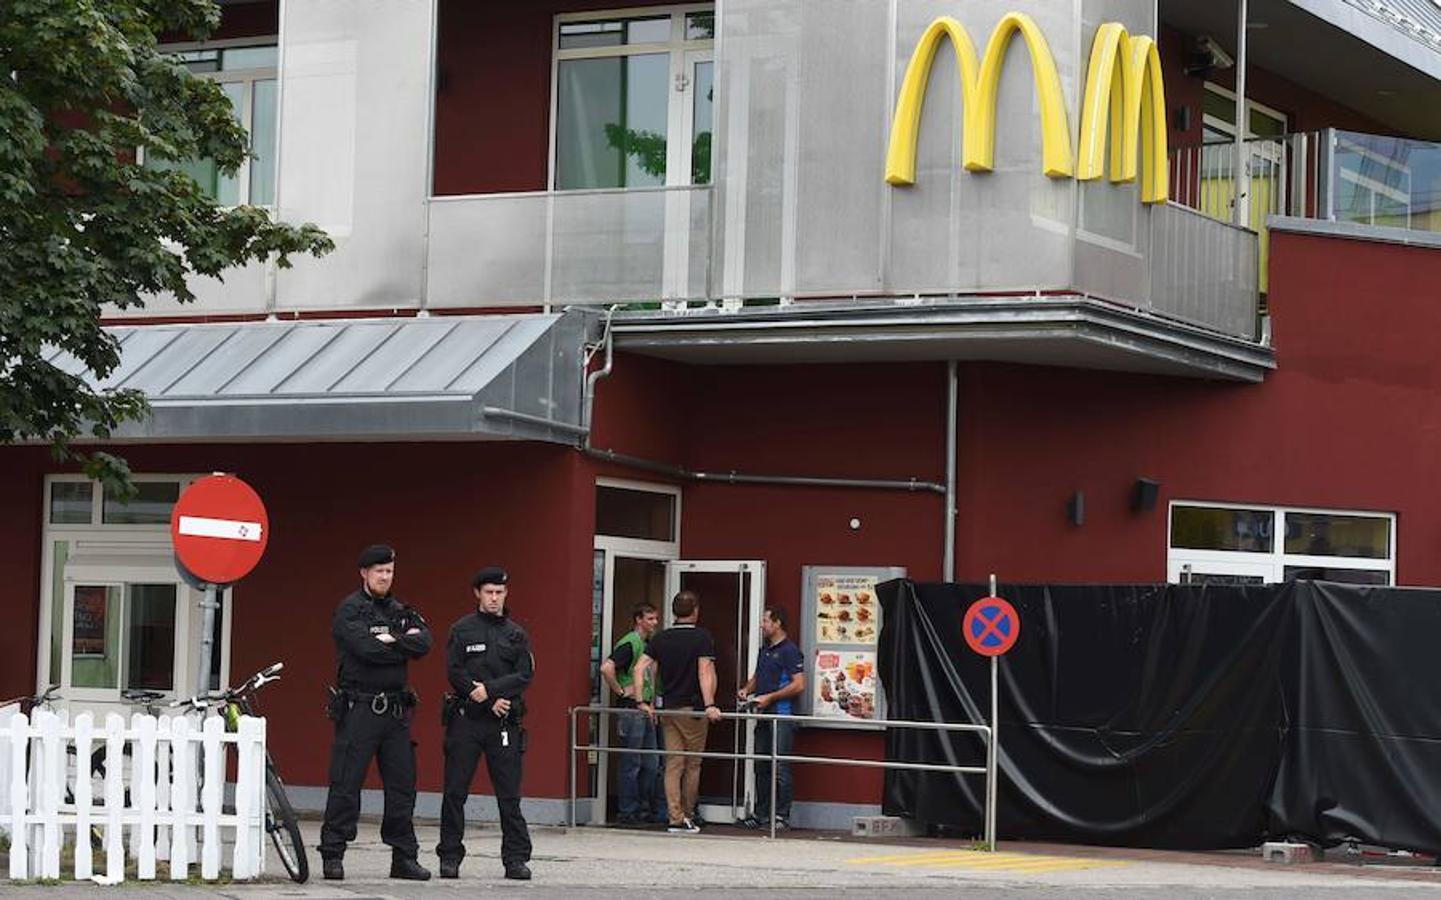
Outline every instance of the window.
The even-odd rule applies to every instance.
[[[1395,517],[1387,514],[1178,502],[1171,504],[1167,575],[1172,582],[1197,583],[1257,584],[1306,579],[1389,585],[1395,582]]]
[[[146,160],[145,165],[155,168],[178,169],[191,175],[205,193],[224,206],[243,204],[273,205],[275,195],[275,173],[278,112],[277,46],[272,38],[268,43],[246,46],[204,46],[191,49],[175,49],[174,58],[195,74],[219,82],[238,119],[250,134],[251,156],[232,177],[221,173],[213,160],[203,159],[180,163]]]
[[[595,534],[644,540],[671,542],[676,540],[676,515],[677,495],[667,492],[659,492],[615,486],[597,485]]]
[[[79,478],[54,478],[48,485],[48,525],[56,526],[132,525],[168,529],[172,509],[188,479],[175,477],[137,476],[133,478],[137,493],[128,501],[122,501],[107,491],[103,491],[98,483]]]
[[[623,188],[710,183],[714,80],[713,62],[714,12],[709,8],[663,8],[630,16],[608,13],[568,14],[557,19],[555,48],[552,186],[557,190]]]
[[[124,689],[142,689],[174,692],[193,689],[197,681],[203,620],[198,611],[199,592],[184,582],[176,567],[169,529],[171,512],[181,493],[196,475],[134,475],[137,494],[125,503],[83,476],[51,476],[45,483],[44,549],[39,640],[41,684],[59,684],[67,704],[102,712],[115,708]],[[208,682],[218,689],[228,673],[231,596],[224,591],[211,637],[214,648]]]

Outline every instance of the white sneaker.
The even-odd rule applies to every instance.
[[[673,834],[698,834],[702,830],[689,818],[684,818],[680,824],[672,824],[668,826],[667,832]]]

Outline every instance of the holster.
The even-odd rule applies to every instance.
[[[465,699],[454,693],[448,692],[443,695],[440,711],[440,719],[442,726],[447,728],[462,708]]]
[[[347,693],[332,685],[326,685],[328,694],[325,709],[326,717],[337,722],[341,721],[349,711],[351,704],[351,700]]]

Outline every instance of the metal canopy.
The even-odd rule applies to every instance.
[[[123,351],[121,365],[96,388],[138,388],[148,396],[153,414],[142,422],[124,423],[114,435],[121,440],[350,440],[508,438],[572,441],[579,426],[583,347],[592,317],[578,312],[557,315],[262,322],[111,327]],[[58,353],[51,360],[72,374],[84,374],[74,358]]]
[[[1056,296],[922,301],[904,305],[856,303],[797,304],[732,312],[709,311],[673,314],[631,313],[615,316],[616,348],[694,364],[850,363],[938,360],[992,361],[1258,382],[1276,365],[1269,347],[1078,296]]]

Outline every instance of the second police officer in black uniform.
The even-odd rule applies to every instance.
[[[392,848],[391,877],[425,881],[431,874],[417,863],[418,843],[412,818],[416,794],[416,760],[410,725],[416,696],[407,685],[408,663],[425,655],[431,647],[431,631],[418,613],[396,600],[390,592],[394,577],[395,551],[386,545],[375,545],[365,549],[359,559],[361,587],[341,602],[332,621],[332,634],[338,653],[338,688],[332,692],[328,714],[336,721],[329,775],[330,782],[320,846],[325,879],[344,878],[343,859],[347,844],[356,838],[361,788],[372,758],[376,758],[384,790],[384,809],[381,839]]]
[[[466,849],[462,843],[465,825],[464,808],[479,759],[484,754],[497,801],[502,831],[501,857],[507,879],[530,880],[531,840],[521,810],[522,761],[526,736],[520,725],[525,712],[523,694],[533,677],[534,661],[527,632],[509,618],[505,606],[508,576],[501,568],[487,568],[473,576],[472,590],[478,608],[452,625],[447,646],[447,676],[455,695],[448,695],[443,715],[446,724],[444,791],[442,802],[440,840],[437,848],[441,878],[456,878]]]

